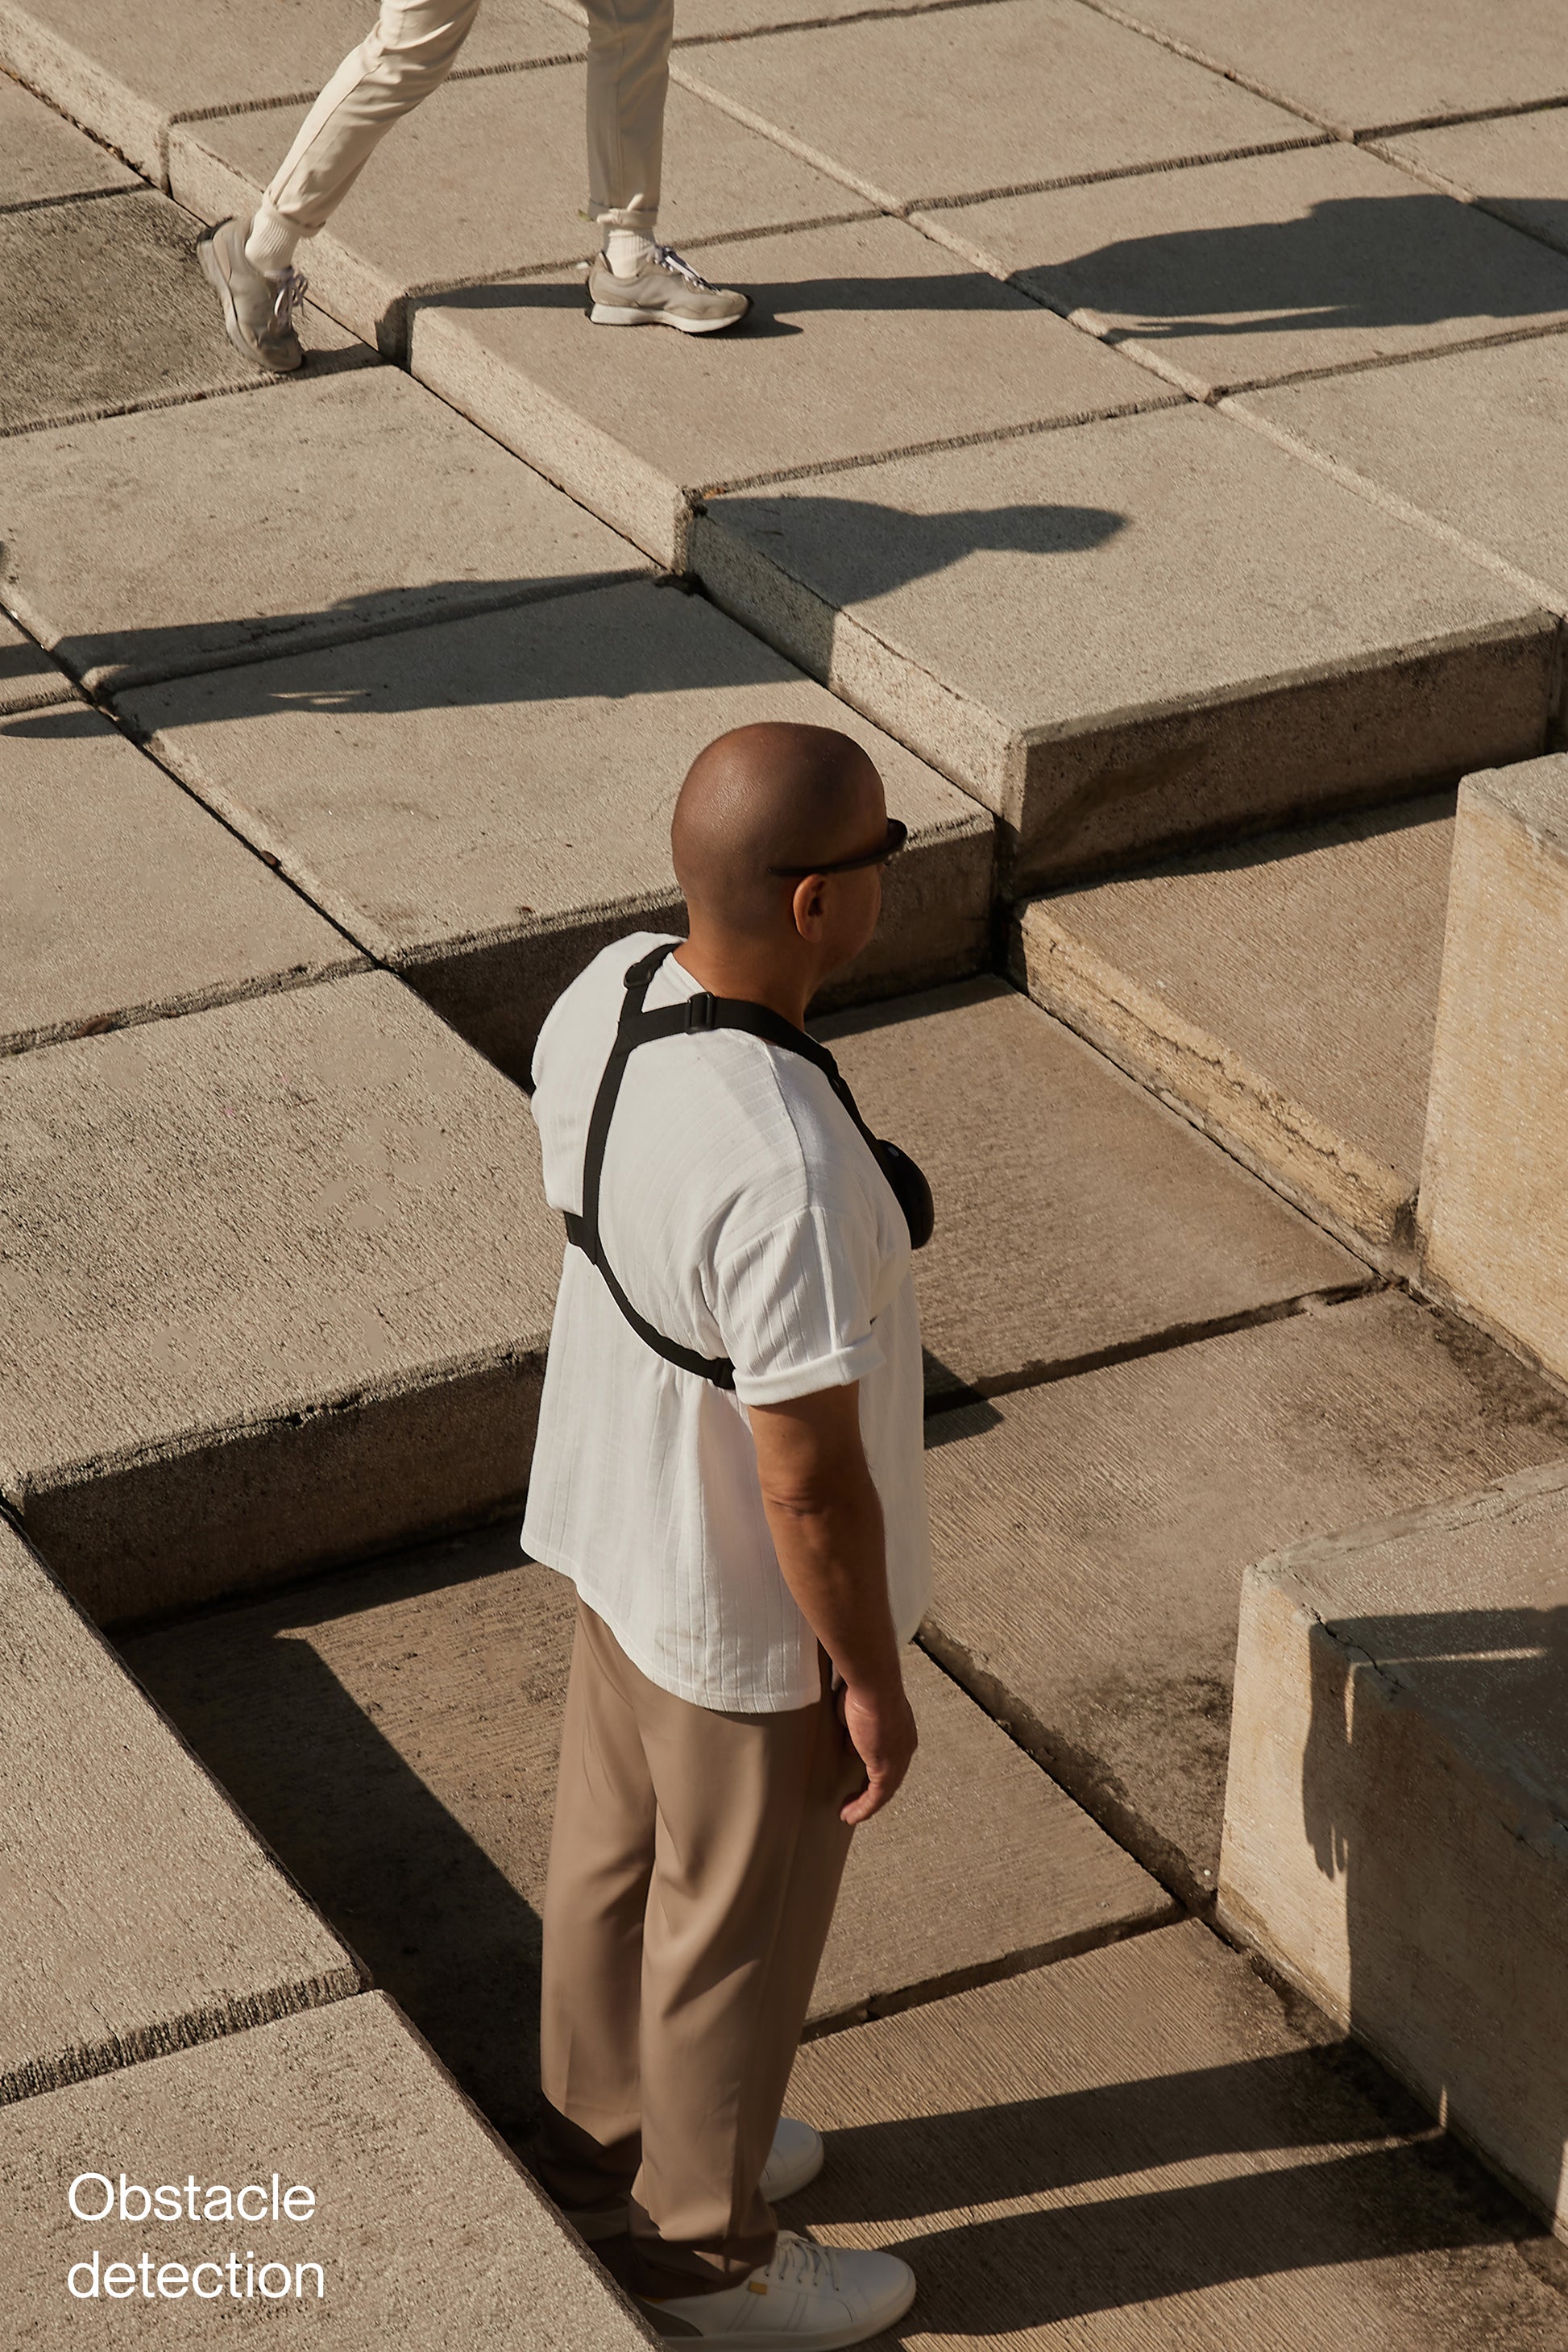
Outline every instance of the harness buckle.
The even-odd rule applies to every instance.
[[[717,1008],[715,997],[710,992],[702,992],[689,1000],[686,1010],[686,1034],[714,1030],[718,1024],[715,1016]]]

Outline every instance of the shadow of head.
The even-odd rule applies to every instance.
[[[711,510],[719,522],[805,578],[838,604],[871,598],[945,571],[980,553],[1002,553],[1038,560],[1079,554],[1098,549],[1128,527],[1128,517],[1109,509],[1074,504],[1019,503],[922,512],[864,499],[805,492],[782,497],[759,493],[725,496]]]

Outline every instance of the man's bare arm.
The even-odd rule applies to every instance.
[[[902,1682],[899,1651],[889,1604],[882,1513],[860,1437],[858,1386],[850,1384],[779,1404],[749,1407],[764,1509],[784,1580],[845,1684],[844,1716],[850,1738],[867,1768],[868,1788],[843,1809],[842,1819],[855,1824],[868,1820],[892,1798],[912,1761],[918,1736]]]

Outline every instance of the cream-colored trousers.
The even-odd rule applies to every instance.
[[[376,27],[343,62],[315,102],[266,194],[269,206],[310,235],[323,226],[353,184],[385,131],[445,80],[477,16],[481,0],[383,0]],[[599,223],[651,233],[658,207],[663,125],[674,0],[586,0],[591,19],[587,74],[588,212]]]

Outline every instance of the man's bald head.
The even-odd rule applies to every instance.
[[[732,730],[710,744],[691,765],[678,800],[670,835],[675,871],[693,917],[738,933],[759,936],[790,923],[790,887],[769,874],[773,867],[807,868],[859,854],[874,845],[886,814],[881,781],[870,758],[851,738],[837,730],[789,722],[761,722]]]

